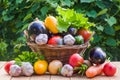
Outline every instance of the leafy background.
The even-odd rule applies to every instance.
[[[28,24],[32,21],[37,17],[41,20],[44,20],[46,16],[51,15],[55,16],[56,14],[56,8],[58,5],[67,8],[71,8],[80,13],[82,13],[88,17],[90,22],[94,22],[96,25],[96,26],[91,28],[91,30],[93,30],[96,32],[94,36],[94,40],[91,43],[91,45],[87,50],[85,54],[86,58],[90,48],[97,46],[99,46],[106,52],[108,57],[110,57],[111,60],[115,61],[119,61],[120,59],[120,23],[120,0],[0,0],[0,60],[9,60],[13,59],[24,51],[30,51],[30,50],[26,44],[26,41],[23,32],[24,29],[27,29]]]

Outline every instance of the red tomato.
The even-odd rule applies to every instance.
[[[54,36],[48,40],[48,44],[55,45],[62,45],[63,44],[63,40],[62,37],[58,36]]]
[[[4,67],[4,70],[7,71],[5,72],[9,74],[10,66],[14,64],[15,61],[10,61],[6,63]]]
[[[114,65],[110,62],[108,63],[106,63],[103,68],[103,71],[106,76],[114,76],[117,70],[116,66]]]
[[[76,54],[71,55],[69,59],[69,64],[73,67],[79,67],[84,61],[83,57],[81,57],[78,53],[74,53]]]
[[[80,36],[81,34],[84,39],[84,43],[85,41],[86,43],[87,39],[88,41],[91,35],[91,32],[89,30],[85,29],[80,29],[79,28],[78,33]]]

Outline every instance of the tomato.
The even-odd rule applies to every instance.
[[[54,36],[48,40],[48,44],[55,45],[62,45],[63,44],[63,40],[62,37],[58,36]]]
[[[48,65],[47,61],[43,60],[39,60],[35,62],[34,65],[34,70],[36,74],[44,74],[47,70]]]
[[[84,37],[84,43],[85,41],[86,43],[87,39],[88,41],[91,36],[91,32],[89,30],[85,29],[79,29],[77,33],[77,34],[82,35],[83,39]]]
[[[16,62],[14,61],[10,61],[6,63],[4,67],[4,70],[7,71],[5,72],[9,74],[10,68],[10,66],[14,64]]]
[[[81,66],[81,65],[84,61],[83,57],[81,57],[78,53],[74,53],[74,54],[70,56],[69,60],[69,64],[73,67],[77,67]]]
[[[117,70],[116,66],[114,65],[110,62],[108,63],[106,63],[103,68],[103,71],[106,76],[114,76]]]

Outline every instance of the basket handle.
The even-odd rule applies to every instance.
[[[33,38],[28,35],[28,31],[26,30],[24,30],[24,34],[27,40],[27,42],[34,42]]]
[[[26,30],[24,30],[24,34],[28,42],[29,35],[28,37],[28,31]]]
[[[88,43],[95,33],[94,30],[91,35],[87,41],[86,40],[85,44]]]
[[[85,47],[79,54],[82,56],[83,56],[86,50],[90,45],[89,40],[90,42],[91,37],[94,37],[92,36],[96,33],[94,32],[92,32],[91,36],[90,35],[89,39],[83,44],[86,45],[86,49]]]

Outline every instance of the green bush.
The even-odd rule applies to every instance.
[[[13,59],[19,54],[23,51],[31,50],[27,47],[25,38],[23,34],[23,30],[26,29],[27,29],[29,23],[32,22],[37,16],[40,20],[44,20],[47,15],[57,15],[55,10],[58,5],[67,8],[72,8],[77,11],[77,12],[82,13],[89,18],[90,22],[93,22],[97,25],[94,27],[90,29],[93,30],[96,32],[94,36],[94,40],[91,43],[91,47],[87,49],[86,56],[89,50],[89,49],[95,46],[99,46],[105,50],[109,58],[110,56],[111,60],[120,60],[119,54],[120,52],[120,48],[119,50],[120,44],[120,32],[119,34],[120,28],[120,24],[119,26],[120,20],[120,1],[118,0],[0,0],[0,60],[8,60]]]

